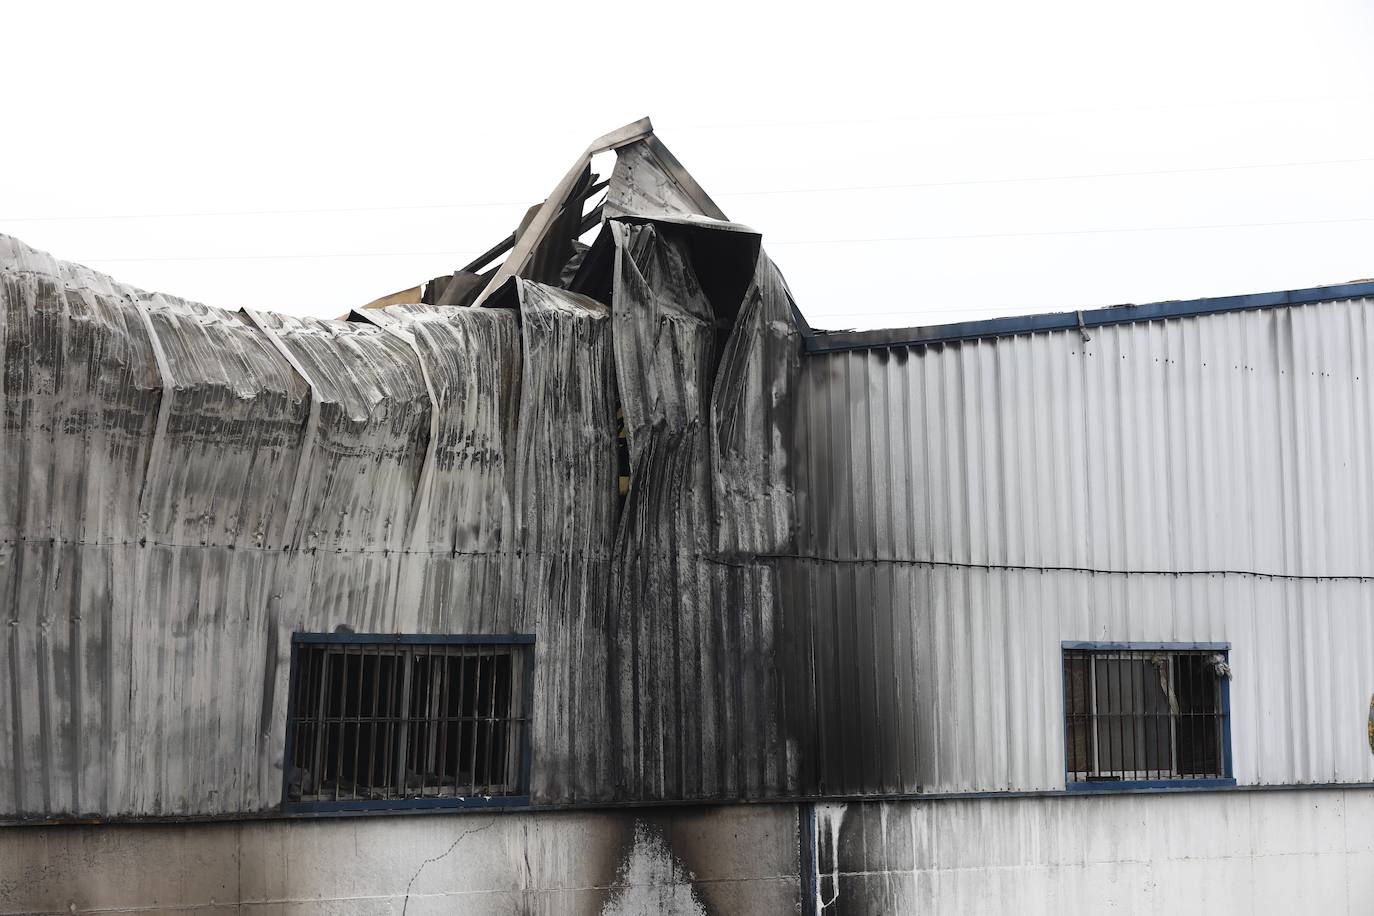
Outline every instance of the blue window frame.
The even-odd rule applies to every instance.
[[[1069,791],[1116,791],[1148,788],[1191,789],[1233,786],[1230,729],[1230,643],[1128,642],[1066,642],[1062,644],[1065,735],[1066,786]]]
[[[335,633],[297,633],[293,635],[284,765],[283,808],[295,812],[402,810],[440,807],[521,806],[528,804],[530,720],[534,638],[529,635],[407,635]]]

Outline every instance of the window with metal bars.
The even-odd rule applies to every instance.
[[[1064,645],[1063,666],[1067,784],[1069,789],[1120,788],[1143,785],[1198,786],[1233,784],[1230,769],[1229,713],[1229,646],[1225,644],[1073,643]]]
[[[285,763],[285,802],[296,810],[381,809],[523,803],[528,779],[529,721],[533,636],[405,636],[297,633],[293,637]]]

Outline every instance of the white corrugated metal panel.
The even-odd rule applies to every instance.
[[[1374,575],[1374,328],[1369,299],[1093,328],[1087,343],[1075,332],[1040,333],[922,347],[849,352],[807,359],[807,391],[817,484],[802,495],[802,516],[818,523],[816,549],[837,559],[873,559],[1136,571],[1230,570],[1292,575]]]
[[[1374,757],[1369,752],[1365,730],[1369,697],[1374,688],[1374,591],[1368,583],[1341,580],[1301,581],[1239,575],[1118,575],[908,566],[900,571],[894,603],[914,607],[919,697],[914,709],[922,787],[932,792],[1058,789],[1064,785],[1061,641],[1129,641],[1230,642],[1234,675],[1230,690],[1234,769],[1240,783],[1272,784],[1374,781]]]
[[[920,785],[924,791],[1037,790],[1064,786],[1061,640],[1229,641],[1236,674],[1231,692],[1235,772],[1240,781],[1266,784],[1374,781],[1364,725],[1374,681],[1374,581],[1374,494],[1374,302],[1359,300],[1094,328],[1087,342],[1074,330],[939,345],[814,356],[805,361],[808,454],[798,492],[801,553],[822,559],[810,612],[833,621],[817,632],[851,633],[833,665],[818,665],[817,682],[840,682],[848,668],[875,668],[902,693],[904,677],[915,677],[916,697],[896,715],[914,720]],[[891,721],[877,690],[839,704],[854,735]],[[915,654],[881,665],[891,645]]]

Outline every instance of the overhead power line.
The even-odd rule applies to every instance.
[[[765,247],[776,246],[838,244],[867,244],[922,241],[1039,237],[1125,233],[1197,231],[1374,222],[1372,217],[1365,217],[1163,226],[1112,227],[1058,230],[881,237],[765,241]],[[75,259],[81,263],[117,263],[181,261],[323,259],[450,256],[455,258],[473,254],[473,251],[439,250],[433,251],[262,254],[258,255],[224,255]]]
[[[116,258],[80,258],[75,260],[79,263],[116,263],[196,261],[273,260],[308,259],[341,259],[364,258],[451,256],[457,258],[475,255],[477,251],[445,250],[433,251],[310,253],[269,254],[249,255],[216,255]]]
[[[472,202],[436,204],[274,209],[215,211],[198,211],[41,216],[0,218],[0,223],[12,222],[43,222],[207,218],[309,214],[355,213],[376,212],[521,207],[528,207],[531,201],[507,202]]]
[[[1374,222],[1374,217],[1350,217],[1344,218],[1188,225],[1129,227],[1114,227],[1016,232],[953,234],[883,237],[815,239],[807,240],[773,240],[764,242],[766,246],[839,244],[861,244],[921,241],[1035,237],[1150,232],[1192,231],[1310,225]]]
[[[723,192],[715,196],[753,196],[860,191],[880,191],[927,188],[1084,180],[1240,171],[1366,163],[1374,162],[1374,156],[1358,158],[1272,163],[1112,172],[956,180],[910,183],[813,187],[730,192]]]
[[[770,189],[719,190],[714,196],[731,197],[886,191],[930,188],[1108,179],[1344,165],[1374,163],[1374,156],[1350,158],[1107,172],[963,179],[859,185],[816,186]],[[494,201],[404,205],[204,211],[0,217],[0,223],[100,221],[209,218],[418,211],[528,207],[532,201]]]
[[[968,111],[902,115],[887,114],[875,117],[725,122],[672,125],[672,130],[737,130],[751,128],[776,128],[873,125],[949,121],[967,121],[1009,119],[1036,117],[1045,118],[1092,114],[1118,115],[1150,111],[1172,111],[1302,104],[1318,102],[1365,102],[1374,97],[1367,93],[1352,94],[1244,99],[1217,99],[1178,104],[1156,104],[1088,106],[1073,108],[979,112]]]

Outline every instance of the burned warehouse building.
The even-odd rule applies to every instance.
[[[1296,887],[1350,913],[1374,897],[1374,393],[1374,283],[878,331],[810,328],[757,231],[730,221],[643,120],[596,140],[511,236],[468,266],[330,320],[213,307],[138,289],[0,235],[0,602],[5,625],[0,695],[0,912],[888,913],[986,911],[992,901],[1019,899],[1027,912],[1061,913],[1088,899],[1145,912],[1290,912]],[[613,171],[595,175],[591,160],[610,151]]]

